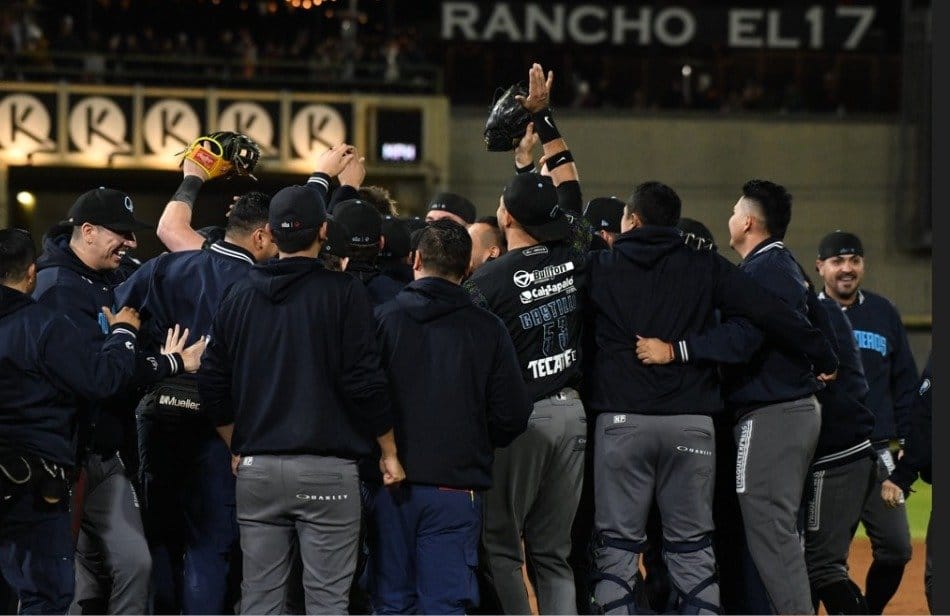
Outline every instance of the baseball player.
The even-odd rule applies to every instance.
[[[375,438],[383,455],[378,462],[384,485],[401,481],[405,476],[396,454],[385,375],[380,368],[372,314],[366,291],[358,280],[344,273],[327,271],[316,259],[326,238],[325,209],[320,195],[303,186],[290,186],[273,195],[269,210],[269,226],[279,250],[279,260],[253,268],[246,278],[233,284],[213,320],[211,337],[197,381],[201,404],[215,421],[220,433],[236,455],[236,500],[243,558],[242,613],[279,613],[285,606],[295,535],[302,561],[306,613],[345,613],[356,564],[361,512],[356,460],[370,454],[370,441]]]
[[[592,232],[580,215],[581,199],[576,166],[564,140],[558,133],[548,105],[552,74],[546,80],[541,66],[535,63],[529,72],[530,88],[523,105],[532,114],[539,133],[552,178],[533,173],[516,174],[505,188],[496,214],[508,244],[508,253],[482,266],[465,284],[474,301],[502,318],[517,349],[522,375],[535,406],[526,432],[496,454],[493,471],[494,486],[487,492],[483,539],[487,555],[484,563],[505,613],[529,613],[530,607],[521,571],[526,557],[541,613],[566,613],[576,610],[574,580],[567,558],[571,547],[571,527],[579,500],[586,444],[586,417],[576,387],[580,379],[581,311],[580,292],[586,283],[586,256]]]
[[[895,468],[895,455],[907,440],[911,428],[910,413],[917,389],[918,375],[899,313],[892,303],[885,298],[861,288],[865,270],[864,250],[860,238],[850,233],[835,230],[820,241],[816,266],[822,278],[824,288],[820,296],[832,299],[841,306],[851,323],[858,346],[861,350],[862,363],[869,388],[867,403],[875,418],[871,439],[875,449],[889,472]],[[872,544],[873,561],[867,575],[865,589],[868,608],[872,614],[880,614],[897,590],[912,552],[909,526],[905,505],[889,508],[879,497],[879,486],[867,497],[861,518]]]
[[[722,408],[714,363],[688,363],[690,341],[715,324],[715,308],[745,316],[764,329],[779,344],[813,358],[822,369],[834,371],[837,362],[827,341],[806,319],[763,290],[713,250],[688,246],[676,226],[682,206],[673,189],[654,181],[638,185],[623,213],[621,234],[610,251],[591,252],[585,335],[593,339],[585,371],[590,412],[596,419],[594,436],[595,566],[593,600],[607,614],[635,613],[636,573],[646,537],[646,523],[654,493],[661,517],[664,555],[669,571],[674,610],[680,613],[719,613],[719,595],[712,544],[712,507],[715,460],[714,428],[711,415]]]
[[[383,366],[394,386],[397,446],[403,457],[408,480],[397,489],[380,490],[376,499],[375,521],[379,543],[374,558],[374,613],[460,614],[478,603],[476,572],[483,494],[492,484],[492,461],[495,449],[506,446],[526,429],[531,405],[511,339],[499,318],[473,305],[467,293],[458,286],[469,267],[471,242],[465,228],[452,221],[435,221],[422,230],[413,265],[416,279],[392,301],[376,309]]]
[[[819,388],[819,380],[833,380],[837,362],[827,340],[828,357],[807,356],[798,350],[782,348],[764,339],[763,333],[744,318],[724,313],[723,324],[673,345],[678,357],[689,362],[724,362],[724,397],[738,423],[733,430],[737,441],[736,487],[749,552],[766,590],[771,607],[779,613],[813,614],[803,548],[798,529],[798,517],[804,485],[820,431],[820,408],[814,394]],[[791,196],[784,187],[768,181],[752,180],[746,183],[729,219],[730,245],[744,258],[740,268],[805,319],[808,295],[802,270],[782,242],[791,216]],[[813,373],[813,365],[821,372],[817,380]]]
[[[598,197],[590,200],[584,210],[584,215],[595,231],[596,240],[592,244],[592,249],[605,248],[611,248],[614,242],[621,231],[621,220],[625,205],[623,201],[615,197]]]

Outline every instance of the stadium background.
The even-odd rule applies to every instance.
[[[468,196],[483,215],[494,213],[502,185],[512,170],[511,155],[486,152],[481,133],[496,88],[521,80],[533,60],[556,72],[553,100],[561,128],[577,160],[585,196],[628,196],[635,183],[653,178],[673,185],[684,200],[684,214],[707,223],[728,259],[726,221],[744,180],[762,176],[785,184],[795,197],[787,243],[805,267],[811,267],[820,236],[839,227],[862,237],[869,263],[865,286],[892,299],[904,317],[919,368],[930,350],[933,292],[931,208],[931,2],[918,0],[824,0],[807,3],[662,0],[627,2],[605,0],[492,2],[427,0],[11,0],[0,5],[0,226],[22,226],[39,236],[63,215],[77,194],[97,185],[119,186],[132,194],[140,217],[155,222],[179,179],[171,149],[151,153],[142,136],[145,108],[161,97],[191,100],[203,130],[225,110],[224,101],[260,100],[272,125],[274,152],[263,161],[259,186],[266,191],[304,178],[319,143],[300,156],[291,119],[310,96],[341,111],[343,132],[330,132],[360,146],[368,157],[367,183],[391,187],[405,215],[422,213],[428,195],[445,188]],[[88,95],[115,100],[126,122],[124,138],[132,152],[110,157],[101,144],[86,149],[74,133],[72,111]],[[209,185],[198,200],[197,225],[219,223],[231,195],[253,186],[249,181]],[[47,139],[34,139],[24,131],[38,116],[24,117],[24,93],[35,97],[48,114]],[[154,256],[162,249],[153,233],[140,235],[140,257]],[[923,490],[909,502],[911,510],[929,511],[929,490]],[[915,537],[923,538],[925,515],[913,515]],[[903,592],[918,592],[923,610],[922,582],[910,579]]]

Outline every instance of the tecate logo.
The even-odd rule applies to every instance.
[[[534,284],[539,284],[547,281],[559,275],[572,271],[574,267],[573,261],[560,264],[548,266],[542,269],[529,272],[525,270],[516,271],[513,276],[513,281],[519,288],[525,288]]]
[[[574,280],[572,276],[560,282],[548,284],[539,288],[523,291],[520,295],[520,300],[522,304],[528,304],[538,300],[547,298],[553,295],[566,291],[574,291]]]

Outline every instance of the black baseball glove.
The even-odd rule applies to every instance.
[[[528,92],[523,83],[517,83],[504,90],[499,97],[500,88],[497,90],[484,131],[484,138],[488,150],[501,152],[514,150],[524,135],[530,119],[530,114],[515,97],[516,95],[527,96]]]

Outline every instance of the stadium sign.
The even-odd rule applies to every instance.
[[[662,3],[596,2],[506,2],[446,1],[441,4],[441,39],[465,41],[591,45],[684,47],[693,44],[722,44],[732,48],[770,49],[859,50],[879,13],[874,4],[856,2],[847,4],[787,3],[778,6],[688,7]]]

